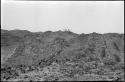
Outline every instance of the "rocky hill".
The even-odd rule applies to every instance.
[[[9,30],[11,31],[1,29],[1,79],[4,81],[35,81],[70,81],[98,81],[103,80],[107,81],[111,80],[118,81],[124,81],[124,68],[125,70],[124,63],[124,34],[112,33],[101,34],[93,32],[94,33],[86,34],[77,34],[70,31],[58,31],[54,32],[50,31],[42,32],[31,32],[24,30]]]

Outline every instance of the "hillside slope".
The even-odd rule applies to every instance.
[[[38,76],[40,76],[39,80],[40,79],[49,80],[69,80],[67,81],[74,80],[80,80],[84,81],[93,80],[125,80],[123,79],[124,67],[124,34],[113,33],[101,34],[96,33],[84,34],[76,34],[72,32],[68,31],[60,31],[54,32],[50,31],[44,32],[34,32],[34,33],[24,30],[13,30],[9,31],[1,29],[1,67],[2,65],[1,72],[2,70],[1,75],[2,80],[13,80],[11,81],[18,80],[37,80]],[[21,75],[26,76],[27,73],[34,73],[34,70],[37,76],[32,75],[34,76],[31,77],[35,79],[30,79],[31,75],[27,75],[27,79],[26,79]],[[54,71],[54,75],[53,75],[53,71],[48,70],[53,68],[53,66],[56,66],[56,74]],[[43,75],[47,72],[46,76]],[[89,77],[91,79],[86,79]],[[46,71],[49,71],[50,74]],[[99,78],[95,79],[95,77]],[[41,73],[42,75],[38,74]]]

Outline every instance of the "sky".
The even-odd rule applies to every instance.
[[[119,33],[124,33],[124,1],[16,1],[2,0],[1,7],[1,28],[4,29],[11,30],[15,29],[28,30],[34,32],[40,31],[44,32],[49,30],[51,31],[55,31],[67,29],[70,29],[72,32],[80,34],[83,33],[90,33],[94,32],[101,33],[114,33],[112,32]]]

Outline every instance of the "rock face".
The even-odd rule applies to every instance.
[[[96,33],[84,34],[76,34],[72,32],[68,31],[61,31],[53,32],[49,31],[45,32],[38,32],[34,33],[24,30],[12,30],[10,31],[1,29],[1,77],[3,81],[6,80],[13,80],[11,81],[18,80],[37,80],[36,77],[43,80],[59,80],[72,81],[76,80],[80,81],[95,80],[124,80],[124,34],[113,33],[101,34]],[[59,68],[56,72],[50,74],[53,74],[48,76],[49,72],[45,75],[41,75],[46,70],[43,69],[47,68],[46,71],[50,70],[48,67],[52,68],[54,62],[55,63],[57,64]],[[28,79],[22,78],[24,79],[20,79],[20,77],[23,73],[25,75],[33,72],[34,74],[34,70],[38,72],[35,72],[37,76],[32,76],[35,78],[33,79],[29,79],[31,77],[27,76],[26,76]],[[39,71],[41,74],[38,74]],[[97,79],[94,78],[97,77]]]

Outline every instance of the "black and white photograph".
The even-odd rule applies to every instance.
[[[107,1],[91,0],[75,0],[44,0],[1,0],[1,81],[10,82],[14,82],[18,81],[20,82],[51,81],[124,81],[125,69],[124,61],[125,63],[124,56],[124,52],[125,54],[124,47],[124,0],[111,0]]]

